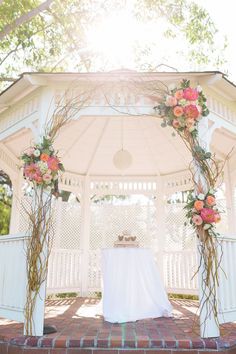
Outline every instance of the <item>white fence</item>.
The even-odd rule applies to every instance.
[[[0,241],[0,311],[0,317],[3,317],[21,322],[24,322],[24,310],[26,295],[27,276],[26,275],[26,259],[25,248],[28,237],[23,234],[19,234],[17,235],[13,235],[1,236]]]

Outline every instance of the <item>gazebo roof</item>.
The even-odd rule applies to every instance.
[[[80,175],[101,176],[120,176],[124,174],[113,165],[113,157],[116,152],[121,149],[123,139],[123,148],[129,151],[134,159],[132,165],[124,172],[126,176],[150,176],[167,175],[187,170],[192,157],[179,138],[172,136],[173,130],[169,128],[163,129],[160,125],[161,121],[153,116],[123,114],[111,109],[108,113],[96,107],[101,106],[98,102],[97,106],[93,103],[93,109],[84,114],[82,110],[80,118],[72,121],[62,129],[56,143],[67,171]],[[233,105],[236,100],[236,86],[227,80],[223,73],[217,71],[197,72],[168,72],[140,73],[128,70],[120,70],[107,73],[23,73],[18,80],[0,94],[0,111],[4,112],[0,116],[6,112],[18,102],[41,87],[61,88],[63,84],[67,86],[74,82],[78,84],[103,82],[112,84],[126,81],[142,83],[160,81],[168,83],[186,78],[202,84],[214,94]],[[223,128],[215,131],[212,142],[211,149],[222,157],[226,156],[234,144],[235,132]],[[32,133],[29,129],[25,129],[21,133],[10,136],[4,141],[6,147],[17,157],[21,151],[28,147],[32,139]],[[149,111],[151,112],[154,102],[149,102]]]

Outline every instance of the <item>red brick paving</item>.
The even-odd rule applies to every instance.
[[[221,326],[221,337],[216,339],[208,339],[202,340],[199,335],[199,327],[198,318],[195,314],[198,304],[196,301],[183,300],[171,300],[174,310],[172,318],[163,318],[149,319],[120,324],[112,324],[104,321],[101,316],[95,316],[97,312],[94,312],[94,317],[85,317],[91,314],[91,308],[95,307],[98,300],[94,299],[89,299],[75,298],[77,299],[48,300],[46,305],[45,323],[49,325],[56,325],[58,332],[50,335],[46,335],[42,337],[30,337],[22,336],[23,330],[23,325],[15,322],[4,319],[0,319],[0,354],[17,354],[21,353],[36,354],[75,354],[79,353],[84,354],[176,354],[184,353],[199,354],[212,354],[221,353],[236,354],[236,323],[225,324]],[[82,307],[90,311],[90,312],[78,312]]]

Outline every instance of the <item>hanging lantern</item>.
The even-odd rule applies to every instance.
[[[113,163],[116,168],[120,170],[124,170],[130,167],[132,163],[132,155],[126,150],[120,149],[122,150],[117,151],[114,156],[113,159]]]

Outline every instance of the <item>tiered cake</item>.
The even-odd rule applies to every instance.
[[[136,236],[132,236],[129,231],[123,231],[121,235],[118,236],[118,240],[114,242],[114,247],[139,247],[139,244],[137,240],[136,242]]]

